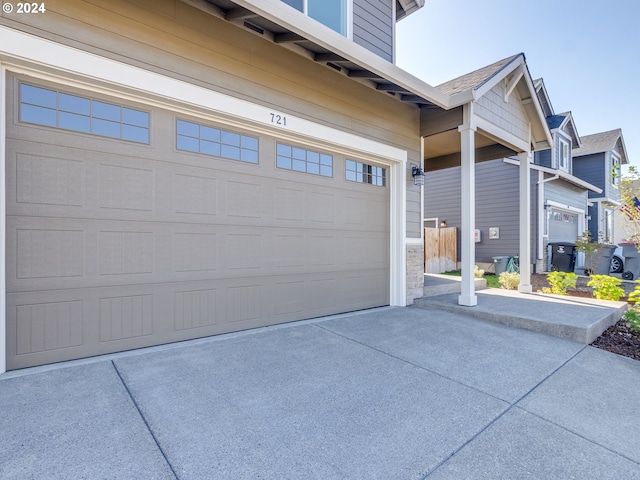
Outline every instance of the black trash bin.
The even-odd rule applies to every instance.
[[[576,245],[574,243],[564,242],[550,242],[551,250],[551,267],[552,271],[569,272],[573,272],[575,265],[575,249]]]

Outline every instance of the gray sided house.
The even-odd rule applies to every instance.
[[[598,187],[601,192],[589,191],[588,228],[593,237],[608,242],[614,242],[624,234],[622,225],[616,223],[615,209],[619,206],[620,194],[618,187],[620,179],[620,166],[629,163],[621,129],[617,129],[581,137],[581,147],[573,149],[574,167],[574,175]]]
[[[551,148],[536,151],[531,165],[530,190],[530,237],[531,255],[529,260],[537,273],[549,270],[548,242],[574,242],[585,229],[589,191],[599,192],[598,188],[574,176],[571,153],[572,149],[581,144],[571,113],[555,114],[543,82],[540,78],[534,82],[536,93],[552,136]],[[518,161],[515,157],[488,161],[477,165],[476,202],[476,227],[480,233],[476,247],[476,262],[481,263],[491,263],[496,256],[516,255],[519,251],[520,233],[518,226],[520,215]],[[425,184],[425,217],[445,218],[448,226],[458,226],[461,210],[456,200],[460,189],[460,169],[456,167],[449,169],[429,172]]]
[[[481,85],[459,84],[444,92],[395,66],[395,22],[425,5],[423,0],[62,0],[46,3],[46,12],[29,15],[3,12],[0,17],[0,159],[3,163],[0,193],[5,200],[0,276],[7,281],[0,295],[0,371],[91,356],[384,305],[406,306],[423,293],[422,167],[461,163],[463,181],[473,184],[476,147],[495,158],[506,153],[529,159],[534,148],[550,140],[522,53],[502,62]],[[473,305],[473,242],[463,241],[463,304]],[[469,212],[476,206],[467,189],[460,194]],[[471,216],[462,225],[465,239],[474,228]],[[528,182],[529,169],[521,168],[519,176]]]

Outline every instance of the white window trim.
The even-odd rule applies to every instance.
[[[353,39],[353,0],[345,0],[346,4],[345,21],[346,22],[344,34],[340,32],[336,32],[351,40]],[[303,9],[302,13],[310,18],[311,18],[308,13],[308,4],[309,0],[303,0]],[[328,28],[332,28],[325,25],[318,21],[318,22]]]
[[[621,158],[617,155],[611,151],[610,156],[611,159],[609,175],[610,179],[610,183],[613,187],[617,189],[620,183],[621,167]],[[614,167],[617,169],[617,176],[612,175]]]
[[[48,81],[131,100],[148,105],[167,108],[172,111],[241,128],[249,126],[258,133],[264,133],[287,141],[300,142],[320,148],[330,148],[337,153],[343,153],[356,159],[373,160],[387,167],[390,192],[390,306],[406,306],[406,246],[414,240],[406,238],[406,203],[407,151],[393,146],[314,122],[271,108],[256,104],[179,80],[60,44],[0,25],[0,95],[5,99],[7,73],[27,74]],[[4,167],[6,163],[5,148],[0,150],[0,224],[0,374],[6,371],[6,250],[5,239],[6,231],[5,178]],[[5,145],[6,133],[6,108],[4,104],[0,112],[0,145]],[[274,124],[273,114],[287,116],[286,126]]]
[[[569,165],[571,158],[571,151],[570,146],[568,141],[563,138],[559,138],[559,147],[558,164],[558,168],[566,172],[569,172]],[[566,148],[567,157],[564,156],[565,148]],[[562,164],[563,159],[565,160],[565,165]]]

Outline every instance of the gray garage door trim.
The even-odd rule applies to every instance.
[[[389,281],[391,294],[390,303],[394,305],[404,305],[405,291],[404,284],[404,192],[406,152],[366,139],[318,124],[316,130],[323,134],[330,130],[336,134],[325,138],[341,140],[345,143],[349,142],[357,148],[353,149],[340,144],[330,144],[330,152],[350,152],[350,158],[363,160],[380,164],[388,168],[388,174],[390,197],[390,240],[388,234],[390,271]],[[272,136],[287,140],[295,140],[300,143],[302,137],[294,131],[283,131],[279,128],[271,129],[263,127],[259,131],[269,131]],[[127,307],[144,311],[149,309],[149,298],[142,294],[131,300]],[[115,293],[101,308],[113,308],[113,304],[117,304],[117,308],[122,308],[123,295]],[[321,145],[327,150],[327,143],[312,137],[305,137],[301,145]],[[72,318],[79,305],[67,301],[64,307]],[[316,124],[301,120],[305,125],[298,127],[313,134],[315,129],[308,127]],[[206,290],[195,290],[201,298],[202,303],[208,302]],[[199,114],[199,118],[212,118],[216,116]],[[145,325],[143,321],[137,328],[144,332]],[[295,124],[298,119],[292,117],[287,120]],[[66,84],[56,77],[56,84]],[[10,68],[20,74],[20,68]],[[67,231],[72,233],[75,227],[71,226]],[[144,242],[144,235],[140,235],[140,241]],[[2,345],[6,346],[6,339],[2,339]],[[236,99],[232,100],[246,104],[246,102]],[[255,131],[255,126],[251,125],[251,132]],[[4,371],[4,366],[0,364],[0,371]],[[125,69],[131,67],[117,64]],[[144,232],[127,232],[138,234],[144,234]],[[45,42],[47,47],[51,47],[50,42]],[[248,292],[239,292],[240,296]],[[232,125],[238,122],[227,122]],[[3,137],[6,129],[2,129]],[[353,143],[354,138],[360,140]],[[5,185],[3,180],[2,185],[3,190]],[[3,316],[6,310],[2,308]],[[39,75],[43,77],[48,77],[44,74]],[[5,334],[5,327],[1,332]],[[7,71],[3,67],[3,73]]]

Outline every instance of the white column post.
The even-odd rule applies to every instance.
[[[527,151],[518,154],[519,162],[519,208],[520,214],[519,237],[519,247],[520,283],[517,290],[524,293],[532,293],[531,278],[531,211],[530,172],[531,152]]]
[[[458,304],[465,306],[477,306],[477,298],[475,294],[475,280],[474,276],[475,256],[475,243],[474,239],[475,223],[475,137],[476,129],[473,120],[472,103],[463,106],[463,124],[458,127],[461,139],[461,293],[458,299]]]
[[[6,347],[7,343],[6,330],[6,244],[5,240],[6,232],[6,208],[5,199],[6,193],[5,189],[6,181],[5,175],[6,161],[6,119],[5,114],[6,110],[4,101],[0,101],[0,375],[6,371]],[[6,98],[6,67],[0,62],[0,95],[3,100]]]

